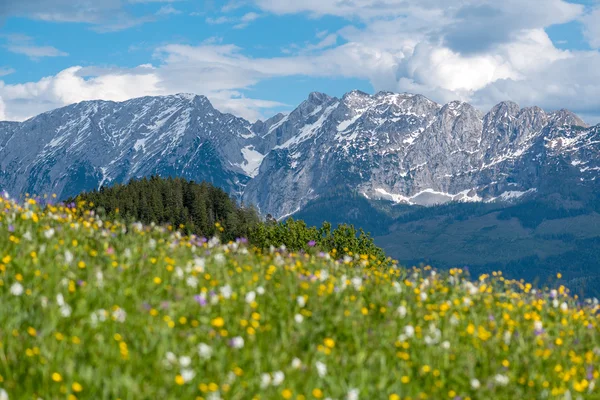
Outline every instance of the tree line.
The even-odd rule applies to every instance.
[[[145,223],[168,224],[188,234],[207,237],[218,236],[224,241],[230,241],[245,237],[251,245],[264,249],[283,246],[292,251],[308,251],[313,248],[343,256],[349,254],[367,254],[381,263],[389,262],[383,250],[375,245],[369,234],[348,224],[340,224],[334,229],[330,223],[324,222],[321,227],[309,226],[303,221],[289,218],[284,221],[277,221],[270,216],[263,220],[255,208],[239,204],[221,189],[205,182],[198,183],[180,178],[162,178],[158,176],[133,180],[125,184],[118,184],[82,193],[66,202],[85,202],[87,206],[111,218]]]

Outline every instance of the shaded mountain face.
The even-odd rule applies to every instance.
[[[572,193],[574,189],[593,192],[600,161],[600,126],[590,128],[575,115],[565,110],[549,113],[535,107],[521,109],[516,103],[502,102],[484,115],[467,103],[455,101],[442,106],[420,95],[381,92],[373,95],[354,90],[339,99],[316,92],[289,114],[279,114],[265,121],[250,122],[216,110],[205,97],[185,94],[135,99],[120,103],[100,101],[84,102],[46,113],[22,123],[0,123],[0,188],[14,195],[28,193],[55,193],[63,198],[104,185],[150,175],[179,176],[198,181],[205,180],[223,188],[247,204],[255,204],[262,213],[280,218],[302,209],[307,203],[328,193],[334,187],[345,187],[360,193],[368,199],[380,199],[409,204],[430,205],[453,201],[499,201],[558,192]]]

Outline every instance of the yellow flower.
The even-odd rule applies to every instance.
[[[292,391],[289,389],[284,389],[281,394],[284,399],[291,399],[292,395]]]
[[[323,394],[322,390],[318,388],[314,388],[316,389],[313,389],[312,394],[315,398],[319,399],[322,398]]]
[[[505,360],[502,361],[502,365],[506,368],[508,368],[510,364],[510,362],[509,361],[505,359]]]
[[[82,391],[83,389],[82,385],[77,382],[74,382],[72,385],[72,390],[77,393]]]
[[[219,328],[224,326],[225,323],[223,318],[221,317],[217,317],[211,321],[212,326]]]
[[[180,375],[177,375],[175,378],[175,380],[176,384],[181,385],[183,385],[185,382],[184,378]]]
[[[37,334],[36,329],[32,327],[29,327],[27,330],[28,334],[33,337],[35,337]]]
[[[401,382],[404,384],[406,384],[410,382],[410,378],[407,376],[402,376],[401,378]]]
[[[334,340],[330,338],[328,338],[324,339],[324,341],[325,346],[326,346],[331,349],[335,347],[335,342]]]
[[[394,393],[395,394],[390,394],[388,399],[391,400],[400,400],[400,396]]]
[[[62,377],[59,373],[55,372],[54,372],[51,377],[54,382],[60,382],[62,381]]]
[[[154,277],[153,282],[158,285],[159,284],[162,282],[161,278],[159,277]]]

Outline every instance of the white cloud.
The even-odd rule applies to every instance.
[[[584,25],[584,34],[587,40],[592,47],[598,49],[600,48],[600,7],[597,7],[588,14],[582,18],[582,22]]]
[[[181,11],[180,11],[175,8],[170,4],[169,5],[163,6],[156,12],[156,15],[174,15],[181,14]]]
[[[13,72],[17,72],[12,68],[6,67],[0,67],[0,77],[6,76],[15,73]]]
[[[7,119],[5,112],[5,105],[3,100],[1,96],[0,97],[0,121],[3,121]]]
[[[26,55],[32,59],[37,59],[45,57],[52,57],[67,56],[69,54],[52,46],[38,46],[33,43],[33,38],[25,35],[15,34],[5,35],[7,43],[4,47],[9,51],[14,53]]]

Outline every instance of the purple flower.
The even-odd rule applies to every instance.
[[[77,283],[79,286],[83,286],[84,282],[85,281],[79,280],[78,279]]]
[[[161,309],[168,309],[169,307],[169,302],[165,301],[162,301],[160,305]]]
[[[10,232],[14,232],[15,229],[13,225],[9,225],[8,227],[8,231]]]
[[[243,237],[242,238],[238,238],[237,241],[238,243],[242,244],[246,244],[248,243],[248,239]]]
[[[150,304],[146,302],[145,301],[142,305],[143,308],[147,311],[148,311],[152,308]]]
[[[308,246],[310,247],[314,247],[316,244],[317,243],[313,240],[312,240],[308,242]]]
[[[199,305],[203,307],[207,305],[206,297],[203,295],[196,295],[195,294],[194,299]]]

